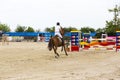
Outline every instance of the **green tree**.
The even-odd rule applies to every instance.
[[[116,28],[118,26],[119,18],[118,18],[120,10],[120,6],[116,5],[113,9],[109,9],[109,12],[114,12],[114,16],[113,21]]]
[[[69,28],[64,28],[64,31],[67,32],[78,30],[77,28],[73,27],[67,27]]]
[[[5,32],[10,32],[11,31],[9,26],[6,24],[1,24],[0,22],[0,30],[4,31]]]
[[[71,27],[65,28],[63,27],[65,32],[69,32],[73,30],[77,30],[77,28]],[[55,28],[54,26],[50,28],[49,27],[45,28],[45,31],[48,32],[54,32]]]
[[[119,30],[120,28],[120,18],[118,18],[118,24],[117,22],[118,25]]]
[[[116,26],[116,24],[115,26],[113,21],[106,21],[106,24],[105,31],[108,35],[109,36],[115,36],[116,32],[116,28],[117,30]]]
[[[27,27],[23,26],[17,25],[17,29],[16,27],[15,32],[25,32]]]
[[[106,27],[106,32],[107,32],[109,36],[115,36],[116,34],[116,30],[120,30],[120,19],[118,18],[119,16],[118,17],[120,10],[120,6],[116,5],[113,9],[109,9],[109,12],[113,12],[114,13],[114,17],[112,21],[106,21],[106,25],[105,29]]]
[[[95,29],[94,28],[86,27],[82,27],[80,31],[84,33],[95,32]]]
[[[47,27],[46,29],[45,27],[45,32],[51,32],[51,29]]]
[[[28,27],[26,31],[24,32],[35,32],[35,31],[32,27]]]
[[[96,35],[97,38],[101,38],[101,36],[103,33],[107,33],[105,32],[105,28],[99,28],[94,32],[98,33]]]
[[[52,27],[48,28],[50,27],[45,28],[45,31],[48,32],[54,32],[55,28],[55,26]]]
[[[36,32],[41,32],[41,30],[39,29],[37,29]]]

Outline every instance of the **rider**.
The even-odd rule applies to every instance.
[[[55,35],[57,35],[61,38],[62,42],[62,46],[64,43],[64,41],[62,36],[60,32],[61,27],[59,22],[56,23],[55,31]]]

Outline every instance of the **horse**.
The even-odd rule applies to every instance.
[[[62,50],[60,51],[63,51],[63,47],[66,55],[67,57],[68,55],[66,51],[64,41],[63,44],[61,38],[57,35],[53,36],[52,38],[52,35],[49,41],[48,46],[49,51],[51,51],[53,49],[55,54],[58,55],[54,57],[57,58],[59,57],[59,54],[57,52],[57,47],[62,47]],[[63,37],[64,34],[64,30],[61,26],[60,32]]]

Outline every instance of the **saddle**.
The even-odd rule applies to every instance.
[[[57,35],[56,36],[62,44],[63,46],[64,44],[64,42],[63,38],[62,38]]]
[[[56,37],[60,40],[58,41],[62,42],[62,40],[57,34]]]

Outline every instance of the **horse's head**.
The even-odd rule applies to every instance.
[[[51,51],[53,47],[52,38],[51,37],[48,44],[48,48],[50,52]]]
[[[63,37],[64,35],[64,28],[61,27],[60,29],[60,33]]]

